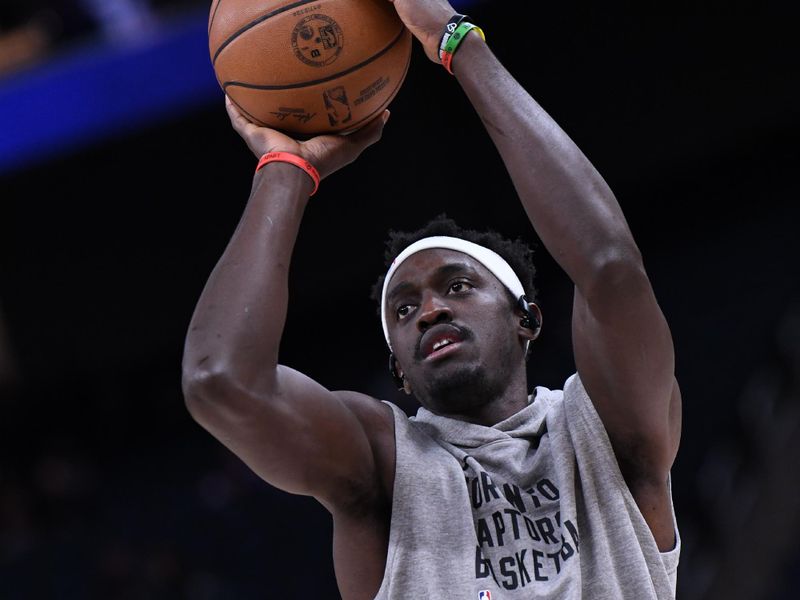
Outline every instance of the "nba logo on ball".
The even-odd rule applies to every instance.
[[[491,592],[488,590],[484,590],[479,592],[478,596],[478,600],[491,600],[492,596],[491,597]]]

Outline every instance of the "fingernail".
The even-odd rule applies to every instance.
[[[389,119],[391,113],[388,109],[384,111],[382,118],[383,118],[383,123],[385,124]]]

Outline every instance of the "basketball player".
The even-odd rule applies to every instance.
[[[248,122],[229,102],[226,106],[234,128],[261,161],[242,220],[201,295],[187,336],[184,360],[184,392],[191,415],[267,482],[287,492],[313,496],[329,510],[334,520],[334,566],[342,598],[520,599],[525,598],[658,599],[673,598],[680,545],[672,507],[669,473],[677,452],[680,430],[680,395],[674,376],[673,343],[625,218],[609,187],[573,142],[497,61],[477,30],[469,30],[446,60],[500,153],[538,237],[575,284],[572,324],[576,371],[560,391],[527,385],[525,356],[541,330],[542,315],[535,303],[526,249],[491,234],[475,235],[441,219],[415,235],[396,236],[391,250],[398,254],[377,290],[395,381],[422,404],[411,420],[398,407],[353,391],[331,391],[279,362],[278,350],[287,311],[289,263],[303,213],[317,180],[345,166],[379,138],[389,112],[348,137],[324,136],[301,142]],[[394,0],[395,10],[437,64],[444,31],[456,11],[444,0]]]

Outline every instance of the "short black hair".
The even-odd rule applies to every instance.
[[[483,246],[495,252],[505,260],[519,278],[529,302],[536,302],[537,291],[534,282],[536,271],[533,261],[534,248],[520,238],[512,240],[492,230],[482,232],[475,230],[463,228],[445,214],[440,214],[416,231],[406,232],[391,230],[388,235],[384,257],[387,272],[394,259],[406,248],[418,240],[432,236],[446,236],[460,238]],[[370,297],[378,303],[378,315],[381,310],[380,303],[385,273],[378,278],[371,290]]]

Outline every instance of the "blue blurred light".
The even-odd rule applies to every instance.
[[[0,175],[80,148],[93,142],[195,109],[221,99],[222,93],[215,78],[208,53],[207,11],[188,15],[173,23],[164,23],[148,37],[133,44],[111,44],[100,42],[51,59],[37,67],[0,80]],[[452,3],[461,12],[476,4],[479,0],[462,0]]]
[[[136,44],[93,46],[56,58],[41,66],[3,81],[0,90],[0,174],[34,161],[48,158],[59,152],[105,137],[114,132],[131,130],[146,123],[202,104],[214,97],[221,98],[221,92],[212,71],[207,46],[207,14],[184,19],[179,26],[157,30],[150,38]]]

